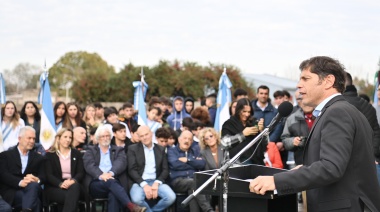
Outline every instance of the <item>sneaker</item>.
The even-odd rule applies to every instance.
[[[134,205],[131,211],[132,212],[145,212],[146,211],[146,207],[141,207],[138,205]]]

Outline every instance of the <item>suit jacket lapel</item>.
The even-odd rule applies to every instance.
[[[19,169],[20,171],[21,172],[22,167],[20,154],[18,148],[18,146],[17,146],[11,151],[13,151],[14,157],[13,157],[15,160],[16,165],[21,169]]]
[[[76,156],[77,157],[74,152],[75,151],[71,151],[71,165],[70,163],[71,169],[71,173],[75,173],[76,168],[77,164],[77,160]],[[72,177],[74,177],[73,175]]]
[[[33,161],[35,157],[35,155],[36,153],[32,151],[29,151],[28,156],[28,161],[27,165],[25,169],[25,172],[23,173],[28,173],[28,169],[30,168],[30,165]]]
[[[218,144],[218,165],[220,168],[223,161],[223,155],[224,155],[223,151],[220,144],[219,146]]]
[[[141,164],[142,164],[145,169],[145,154],[143,144],[140,142],[137,154],[140,155]],[[157,158],[155,158],[156,160],[156,165],[157,163]],[[155,154],[155,157],[157,157],[156,155],[158,154]]]

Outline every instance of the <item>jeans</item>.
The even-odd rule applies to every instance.
[[[156,205],[154,205],[151,209],[145,200],[145,193],[142,187],[141,187],[136,183],[134,183],[130,191],[131,200],[136,204],[147,208],[147,212],[151,212],[152,211],[154,212],[163,211],[171,205],[172,205],[176,198],[176,196],[172,189],[166,184],[163,184],[159,185],[158,190],[158,195],[160,199]],[[152,186],[155,180],[145,180],[148,184],[148,185]]]
[[[0,211],[5,212],[12,212],[12,207],[5,201],[1,198],[1,195],[0,197]]]
[[[377,176],[379,184],[380,186],[380,164],[376,164],[377,174]]]

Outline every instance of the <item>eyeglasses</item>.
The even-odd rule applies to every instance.
[[[101,135],[103,136],[99,136],[99,138],[110,138],[112,136],[108,135]]]
[[[215,136],[212,134],[211,135],[207,137],[206,135],[204,138],[204,140],[207,141],[210,139],[211,139]]]

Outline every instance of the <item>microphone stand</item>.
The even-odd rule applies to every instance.
[[[230,160],[225,162],[225,163],[221,168],[217,169],[213,175],[204,183],[196,190],[184,200],[181,204],[184,207],[188,205],[190,201],[209,185],[212,181],[216,180],[216,178],[220,175],[224,173],[224,177],[229,178],[228,169],[236,162],[239,157],[251,147],[259,141],[260,141],[263,136],[265,136],[269,135],[270,130],[273,128],[274,122],[271,126],[271,124],[267,127],[257,136],[249,143],[239,152]],[[223,181],[223,212],[227,212],[227,206],[228,186],[228,179]]]

